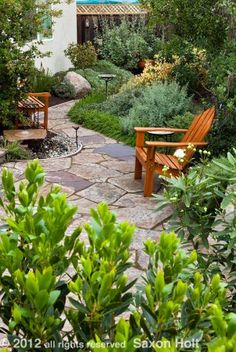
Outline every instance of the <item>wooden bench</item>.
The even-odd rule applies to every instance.
[[[42,128],[46,130],[48,130],[48,110],[50,94],[49,92],[44,92],[40,93],[29,93],[27,98],[19,102],[18,103],[18,111],[22,112],[27,121],[26,121],[29,125],[31,127],[38,128]],[[21,125],[24,125],[24,120],[22,124],[18,119],[16,122],[16,126],[17,130]],[[43,112],[43,122],[40,123],[39,118],[40,111],[41,112]]]

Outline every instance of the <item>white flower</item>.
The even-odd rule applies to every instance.
[[[169,170],[169,167],[165,165],[164,165],[162,169],[162,172],[165,173]]]
[[[183,159],[185,156],[185,150],[181,149],[177,149],[174,154],[174,156],[175,156],[179,159]]]

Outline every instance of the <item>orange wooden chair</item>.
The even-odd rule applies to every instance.
[[[188,129],[164,128],[156,128],[150,127],[146,128],[140,127],[135,128],[136,132],[136,151],[135,172],[134,179],[142,179],[142,166],[146,169],[145,181],[144,182],[144,196],[150,196],[153,191],[153,181],[155,172],[161,175],[165,174],[167,176],[178,176],[180,173],[185,171],[194,152],[193,148],[189,149],[187,148],[190,144],[197,148],[206,146],[208,144],[204,140],[208,133],[212,125],[215,114],[215,108],[213,107],[208,109],[201,114],[195,117]],[[184,135],[180,142],[161,142],[147,141],[145,144],[145,133],[153,131],[171,131],[175,133],[183,133]],[[180,162],[178,158],[174,155],[156,153],[156,147],[172,147],[176,149],[184,149],[185,153],[184,162]],[[163,166],[166,166],[165,171],[163,171]]]
[[[28,93],[28,97],[22,101],[18,102],[18,110],[22,112],[30,121],[32,125],[32,127],[40,127],[44,129],[48,130],[48,109],[49,103],[50,93],[46,92],[41,92],[43,93]],[[43,122],[37,126],[39,124],[34,121],[34,119],[35,115],[40,114],[38,113],[43,112],[44,114],[43,118]],[[20,128],[20,124],[18,120],[16,122],[16,128]]]

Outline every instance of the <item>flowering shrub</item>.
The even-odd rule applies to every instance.
[[[181,86],[183,85],[187,85],[190,92],[195,92],[200,90],[202,86],[206,85],[208,77],[208,65],[207,61],[206,50],[197,48],[196,47],[188,46],[183,53],[179,54],[179,60],[172,70],[171,74]]]
[[[207,79],[208,73],[206,55],[206,50],[196,48],[191,46],[189,49],[178,54],[168,55],[159,54],[154,56],[154,61],[148,62],[145,67],[142,74],[134,77],[129,81],[128,85],[134,86],[139,85],[149,85],[156,81],[162,81],[174,79],[182,86],[187,84],[189,88],[192,92],[199,84],[205,84]]]
[[[155,81],[163,81],[167,80],[175,66],[177,65],[179,61],[179,57],[174,57],[172,62],[168,62],[164,59],[160,58],[157,54],[154,58],[155,58],[154,63],[150,62],[147,62],[147,63],[142,74],[133,78],[133,81],[135,85],[140,85],[151,84]]]

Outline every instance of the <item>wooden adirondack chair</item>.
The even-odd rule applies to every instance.
[[[146,168],[146,172],[144,184],[144,196],[151,196],[153,189],[153,180],[155,172],[161,175],[164,174],[163,167],[165,166],[169,169],[164,173],[168,176],[178,176],[180,173],[185,171],[188,165],[190,160],[194,153],[193,149],[190,150],[186,148],[191,144],[195,147],[203,147],[208,144],[204,140],[210,129],[215,115],[215,108],[212,107],[195,117],[188,129],[164,128],[154,128],[150,127],[146,128],[140,127],[135,128],[136,132],[136,152],[135,173],[134,178],[138,179],[142,178],[142,167]],[[180,142],[159,142],[147,141],[146,144],[144,138],[146,132],[150,132],[152,131],[171,131],[175,133],[183,133],[184,135]],[[156,153],[156,147],[172,147],[176,149],[185,149],[184,163],[180,163],[178,159],[175,155],[171,155]]]

